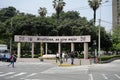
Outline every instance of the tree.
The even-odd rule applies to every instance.
[[[109,52],[112,47],[113,43],[111,34],[107,33],[109,34],[106,33],[105,34],[100,37],[102,37],[101,42],[102,45],[101,46],[103,49],[104,50],[108,53],[108,50]],[[103,38],[103,36],[104,36],[104,37]]]
[[[96,18],[96,11],[99,7],[101,3],[102,0],[88,0],[90,8],[92,8],[94,12],[94,24],[95,26]]]
[[[60,14],[60,18],[63,22],[63,19],[75,19],[73,20],[80,18],[79,14],[81,14],[76,11],[73,11],[63,12],[63,10]]]
[[[62,1],[64,0],[54,0],[53,3],[53,7],[55,8],[57,16],[57,21],[59,19],[59,15],[62,10],[63,10],[63,6],[65,6],[65,2]]]
[[[113,33],[112,38],[115,43],[120,43],[120,26],[117,26],[113,28]]]
[[[45,17],[47,13],[47,11],[45,7],[42,8],[41,6],[39,10],[38,11],[38,12],[41,17]]]
[[[113,28],[112,41],[113,39],[113,50],[114,50],[118,53],[119,50],[120,52],[120,26],[117,26]]]
[[[0,10],[0,21],[3,22],[8,19],[16,15],[18,12],[16,9],[17,8],[11,7],[7,7],[9,8],[4,8]]]
[[[1,33],[0,38],[1,40],[4,39],[6,34],[6,30],[5,25],[4,23],[0,23],[0,35]],[[5,41],[3,41],[3,42],[4,42]],[[1,41],[1,42],[2,42],[2,41]]]

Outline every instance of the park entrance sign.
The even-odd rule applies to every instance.
[[[60,43],[58,42],[67,43],[71,43],[72,42],[76,43],[85,42],[90,42],[90,36],[89,35],[85,36],[24,36],[16,35],[15,37],[15,41],[18,42],[41,42],[54,43]]]
[[[45,52],[46,50],[46,55],[47,53],[47,49],[48,51],[47,47],[48,43],[58,43],[58,51],[60,54],[61,50],[61,43],[71,43],[71,51],[74,51],[74,43],[84,43],[84,58],[88,58],[88,42],[92,41],[91,40],[91,39],[90,35],[80,36],[27,36],[19,35],[15,35],[14,37],[14,41],[17,42],[18,42],[18,57],[20,57],[20,43],[23,42],[28,42],[32,43],[32,57],[34,57],[34,43],[37,42],[41,42],[46,44],[45,47],[46,45],[45,49],[46,48]]]

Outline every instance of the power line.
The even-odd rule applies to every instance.
[[[112,24],[112,23],[104,20],[100,20],[105,23]]]
[[[113,23],[105,20],[100,19],[102,23],[103,22],[108,24],[112,24]],[[96,21],[99,22],[99,21],[100,20]]]

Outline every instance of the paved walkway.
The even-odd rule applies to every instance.
[[[59,65],[60,64],[59,60],[56,64],[56,60],[50,59],[43,59],[43,61],[42,61],[38,58],[19,58],[18,57],[17,62],[40,62],[51,63]],[[74,65],[88,65],[92,64],[92,61],[88,59],[74,59]],[[70,57],[67,61],[66,63],[66,61],[61,64],[63,65],[71,65],[71,62]]]

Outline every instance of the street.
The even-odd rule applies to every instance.
[[[110,63],[104,64],[96,64],[88,65],[74,66],[64,67],[60,67],[55,64],[51,63],[39,62],[16,62],[15,64],[15,68],[10,67],[6,66],[10,63],[0,62],[0,80],[120,80],[120,60],[117,60]]]

